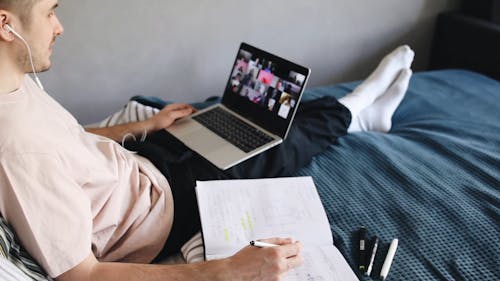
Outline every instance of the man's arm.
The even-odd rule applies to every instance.
[[[204,280],[211,281],[264,281],[281,280],[288,271],[298,266],[303,262],[299,254],[302,247],[300,243],[292,243],[292,239],[274,239],[264,240],[267,242],[282,245],[278,247],[262,248],[247,246],[233,256],[225,259],[211,261],[194,264],[168,265],[149,265],[118,263],[99,263],[92,254],[79,265],[56,278],[57,281],[167,281],[173,280],[192,281]]]
[[[98,128],[87,128],[86,131],[95,134],[107,137],[120,143],[126,134],[131,134],[135,136],[140,136],[145,133],[147,134],[169,127],[175,120],[190,115],[196,110],[188,104],[171,104],[168,105],[155,115],[149,119],[139,122],[134,122],[110,127]]]

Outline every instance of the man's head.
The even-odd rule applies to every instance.
[[[37,72],[48,70],[51,66],[50,57],[52,51],[52,47],[55,42],[56,37],[63,33],[63,28],[55,14],[55,10],[58,5],[57,0],[0,0],[0,43],[3,51],[7,52],[9,57],[13,60],[13,65],[18,67],[18,71],[25,73],[32,71],[29,61],[28,49],[22,41],[12,32],[5,26],[8,25],[26,40],[31,49],[35,66]]]

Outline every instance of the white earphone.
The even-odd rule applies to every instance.
[[[37,75],[36,70],[34,66],[32,54],[31,49],[29,45],[25,39],[23,37],[7,24],[5,24],[4,27],[7,31],[11,33],[21,40],[25,45],[27,48],[31,65],[32,67],[33,74],[35,78],[35,80],[38,86],[41,90],[44,90],[44,88],[40,80]]]

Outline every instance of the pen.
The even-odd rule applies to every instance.
[[[384,281],[386,278],[390,269],[393,259],[395,255],[398,244],[398,239],[393,239],[391,243],[386,257],[381,270],[380,278]]]
[[[373,247],[372,245],[372,250],[369,263],[368,262],[368,267],[365,273],[366,276],[370,276],[373,266],[374,261],[376,254],[378,246],[379,239],[376,235],[374,238]]]
[[[258,241],[254,240],[255,241],[250,241],[250,245],[253,246],[263,248],[271,247],[275,247],[279,246],[279,245],[263,242]]]
[[[366,228],[363,226],[362,225],[359,229],[359,269],[362,273],[363,272],[366,270],[366,264],[365,266],[366,260],[366,252],[365,254],[366,248],[366,240],[365,242],[366,236]]]

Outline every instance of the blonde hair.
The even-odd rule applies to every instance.
[[[2,9],[10,11],[14,13],[19,16],[20,19],[23,24],[29,24],[30,22],[31,15],[32,9],[35,3],[39,1],[40,0],[0,0],[0,9]]]

